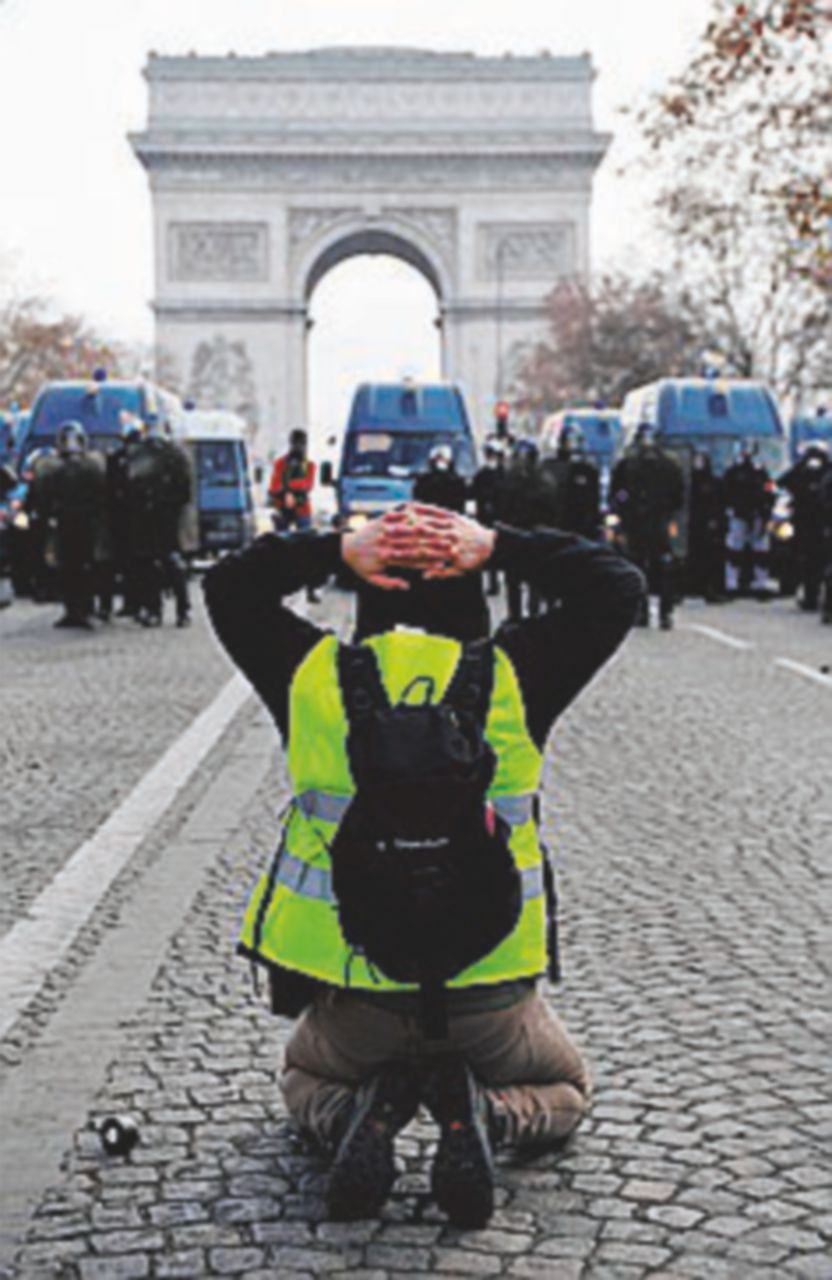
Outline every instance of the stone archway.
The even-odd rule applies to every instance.
[[[262,452],[279,450],[290,427],[305,420],[307,303],[314,284],[342,258],[358,252],[394,252],[429,278],[439,298],[445,375],[462,383],[480,430],[487,428],[511,351],[543,335],[545,297],[558,278],[587,272],[591,179],[609,141],[593,129],[591,110],[592,66],[588,58],[489,58],[401,49],[327,49],[299,54],[269,54],[259,58],[151,57],[146,73],[150,89],[149,125],[132,143],[148,174],[155,205],[157,343],[188,386],[198,349],[202,367],[211,366],[211,352],[233,349],[246,377],[247,404],[253,401]],[[229,385],[229,408],[242,392]]]

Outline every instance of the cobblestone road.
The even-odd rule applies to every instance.
[[[832,747],[832,690],[772,665],[783,654],[817,668],[832,656],[832,636],[784,607],[745,606],[715,611],[685,610],[679,623],[706,623],[754,643],[753,650],[733,650],[695,631],[636,633],[616,662],[563,720],[552,745],[546,783],[548,834],[559,850],[565,979],[552,1000],[584,1045],[597,1075],[596,1105],[570,1150],[522,1166],[500,1163],[498,1212],[485,1232],[449,1230],[426,1196],[432,1131],[421,1119],[400,1143],[401,1175],[381,1221],[336,1226],[322,1220],[322,1164],[287,1128],[275,1081],[286,1024],[272,1020],[250,993],[247,973],[230,953],[242,893],[269,850],[283,784],[277,763],[228,842],[211,861],[197,899],[166,947],[148,999],[123,1027],[123,1039],[84,1123],[67,1141],[65,1168],[41,1202],[11,1276],[104,1280],[148,1276],[340,1277],[377,1280],[408,1275],[544,1277],[548,1280],[712,1280],[829,1280],[832,1275],[832,1080],[829,1073],[832,892],[832,801],[827,780]],[[193,658],[172,651],[183,637],[153,636],[172,663],[170,697],[185,718],[205,695],[207,671],[224,672],[198,629],[187,640]],[[111,1110],[129,1112],[141,1124],[142,1142],[128,1161],[102,1158],[92,1126]],[[213,786],[221,792],[246,726],[222,747]],[[95,682],[95,637],[78,645],[88,681]],[[107,674],[112,703],[135,707],[131,690]],[[63,740],[71,702],[41,729]],[[33,618],[29,645],[50,647]],[[148,875],[164,876],[164,861],[150,861]],[[160,847],[178,837],[167,829],[157,836]]]

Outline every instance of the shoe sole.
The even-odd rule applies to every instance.
[[[387,1126],[370,1112],[346,1135],[333,1164],[326,1196],[329,1213],[334,1221],[351,1221],[376,1216],[389,1196],[395,1177],[393,1139]]]
[[[470,1229],[482,1227],[488,1222],[494,1210],[493,1165],[486,1137],[476,1123],[460,1123],[458,1127],[444,1131],[439,1144],[432,1171],[432,1191],[437,1204],[447,1215],[452,1225]]]

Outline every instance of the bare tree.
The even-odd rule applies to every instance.
[[[547,302],[550,338],[533,349],[515,382],[514,397],[517,408],[534,416],[543,416],[565,406],[601,401],[616,405],[633,388],[662,376],[696,373],[703,349],[714,344],[713,336],[706,331],[691,296],[674,290],[658,274],[646,281],[634,281],[624,276],[606,275],[592,285],[566,281],[555,287]]]
[[[16,401],[22,405],[30,404],[41,385],[47,380],[90,377],[96,367],[105,366],[111,373],[119,373],[130,358],[127,349],[101,339],[82,318],[74,315],[54,316],[46,300],[36,297],[7,303],[0,311],[0,402]]]
[[[829,185],[829,139],[832,134],[832,59],[830,55],[830,7],[815,0],[767,0],[745,4],[715,0],[713,17],[690,64],[645,110],[640,120],[650,149],[649,162],[659,173],[658,211],[676,256],[673,273],[695,291],[720,336],[724,350],[739,371],[763,377],[782,393],[796,393],[818,382],[832,331],[832,277],[829,240],[832,191]]]

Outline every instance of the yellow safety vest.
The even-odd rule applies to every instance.
[[[243,954],[298,972],[328,984],[381,992],[417,989],[393,981],[368,966],[362,955],[354,954],[342,935],[332,883],[329,850],[341,819],[355,791],[346,746],[348,724],[338,680],[338,639],[330,634],[317,643],[297,669],[290,689],[288,763],[294,798],[277,857],[256,886],[245,913],[240,942]],[[451,989],[538,976],[546,971],[546,918],[542,855],[533,814],[534,797],[539,788],[542,758],[526,729],[524,705],[513,667],[505,652],[495,646],[493,685],[485,732],[498,763],[488,796],[494,808],[511,826],[510,846],[524,886],[521,917],[514,931],[491,952],[446,984]],[[381,677],[393,705],[416,675],[434,679],[437,699],[443,697],[459,661],[461,646],[457,641],[418,632],[392,631],[365,641],[375,652]]]

